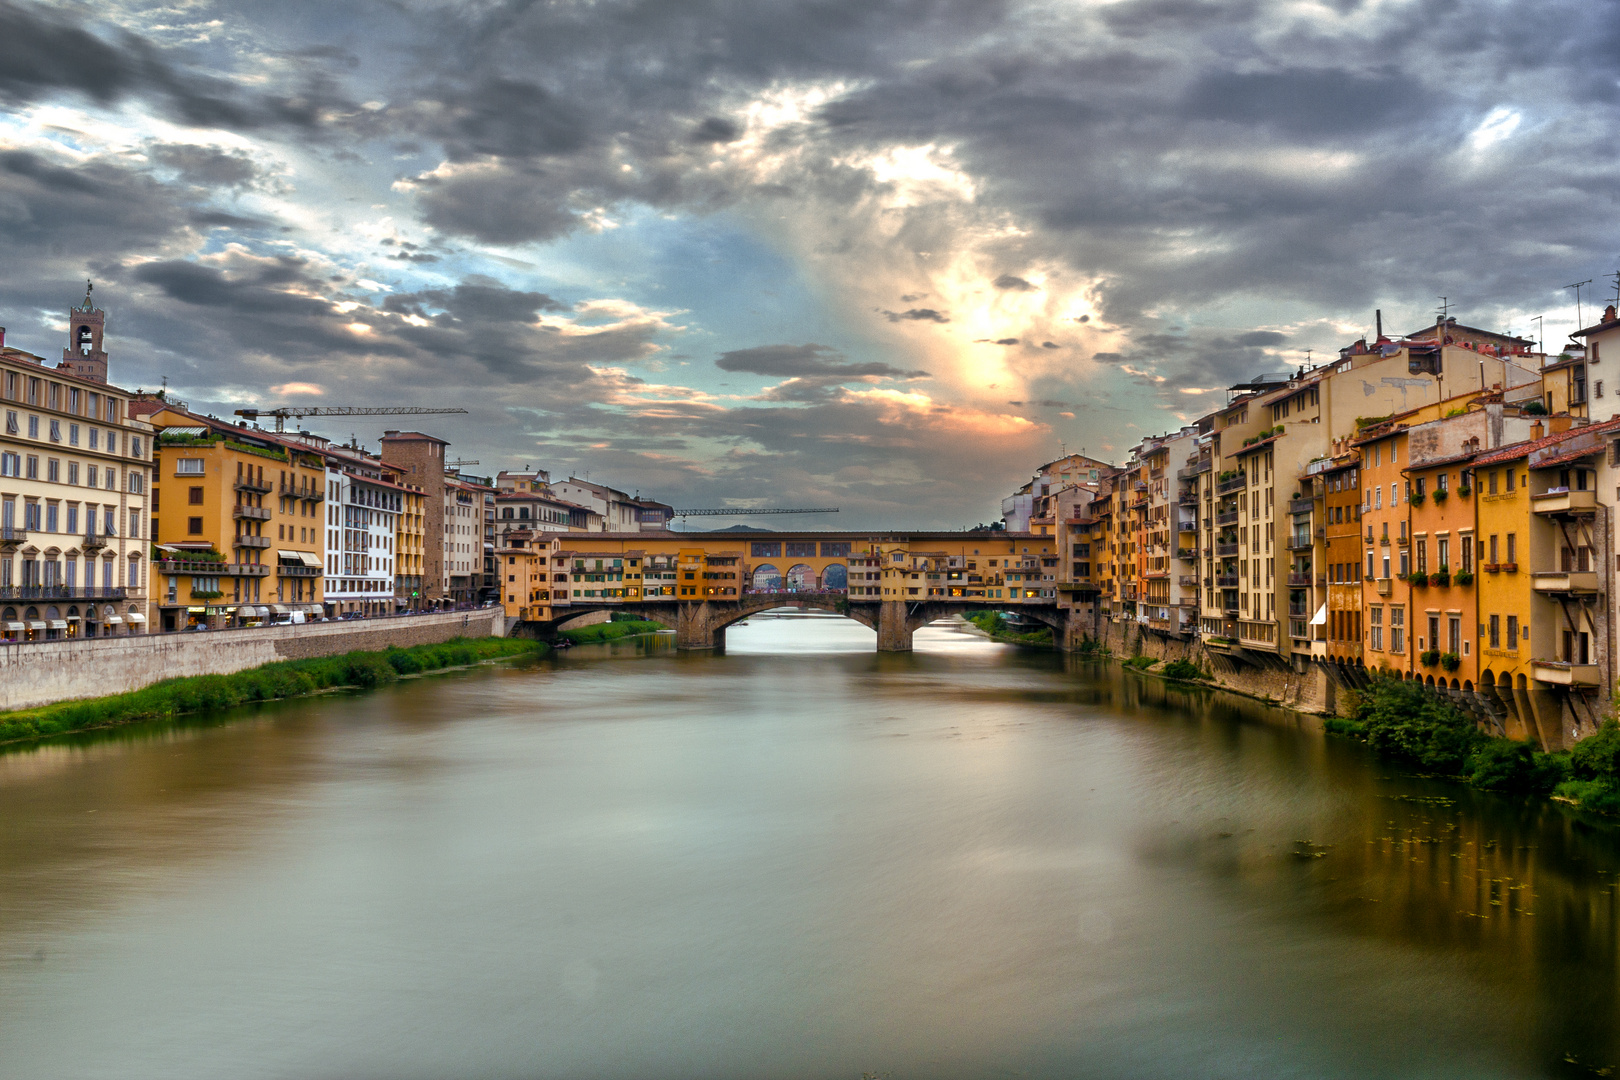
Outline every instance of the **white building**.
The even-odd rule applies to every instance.
[[[551,491],[563,500],[585,508],[599,517],[590,519],[588,530],[615,533],[632,533],[648,531],[666,531],[674,509],[668,505],[574,477],[551,484]]]
[[[403,509],[404,487],[387,479],[381,462],[361,453],[332,448],[326,455],[327,506],[324,601],[332,614],[359,612],[368,615],[388,614],[394,610],[395,547],[398,518]]]

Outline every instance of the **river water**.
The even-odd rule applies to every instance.
[[[840,618],[757,618],[730,631],[726,655],[676,655],[667,637],[574,649],[561,657],[412,680],[371,694],[275,704],[177,728],[118,730],[0,756],[0,1076],[40,1078],[862,1077],[1503,1077],[1585,1075],[1616,1064],[1617,839],[1558,810],[1399,774],[1301,719],[1208,690],[1177,690],[1109,666],[1012,649],[943,625],[919,631],[914,655],[876,655],[872,632]]]

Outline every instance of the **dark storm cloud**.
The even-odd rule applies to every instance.
[[[243,94],[227,80],[199,73],[176,61],[150,40],[127,30],[107,29],[97,34],[72,21],[67,13],[0,0],[0,98],[15,104],[41,100],[60,93],[81,94],[104,106],[133,98],[147,99],[170,118],[189,125],[244,130],[281,126],[311,129],[321,126],[324,112],[335,106],[349,107],[328,77],[316,70],[303,71],[296,89]]]
[[[185,144],[156,144],[148,152],[156,163],[175,170],[181,178],[190,183],[211,187],[242,187],[252,182],[260,173],[257,167],[247,155],[226,152],[217,148]]]
[[[890,323],[896,323],[904,321],[924,321],[942,324],[951,322],[949,316],[937,310],[929,308],[912,308],[902,312],[883,310],[882,313]]]
[[[992,284],[998,289],[1024,292],[1037,291],[1037,287],[1025,279],[1011,274],[1003,274],[995,279]]]
[[[892,379],[915,379],[928,377],[930,373],[920,370],[909,370],[878,362],[846,362],[836,350],[811,342],[804,345],[773,345],[723,352],[715,365],[725,371],[750,373],[773,377],[802,378],[830,378],[836,381],[877,378]]]

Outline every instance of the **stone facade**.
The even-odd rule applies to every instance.
[[[451,612],[384,619],[281,626],[225,631],[88,640],[82,639],[0,646],[0,712],[31,708],[60,701],[132,691],[170,677],[230,673],[280,660],[305,659],[356,651],[439,643],[459,637],[505,636],[506,620],[500,607],[464,612]]]

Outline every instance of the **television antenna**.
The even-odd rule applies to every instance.
[[[1591,284],[1593,279],[1587,279],[1584,281],[1578,282],[1571,285],[1565,285],[1565,289],[1575,289],[1577,308],[1577,329],[1584,329],[1584,320],[1582,314],[1581,299],[1581,295],[1580,291],[1583,286]]]

